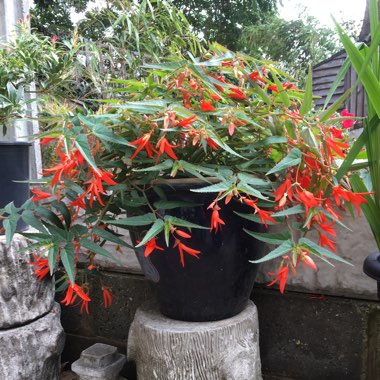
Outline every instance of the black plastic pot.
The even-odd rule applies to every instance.
[[[29,148],[32,143],[24,142],[0,142],[0,208],[2,208],[9,203],[13,201],[16,207],[20,207],[29,197],[29,184],[25,182],[23,183],[16,181],[25,181],[29,180]],[[23,231],[28,227],[21,219],[17,225],[17,231]]]
[[[159,235],[156,241],[160,247],[164,247],[165,251],[155,250],[148,258],[144,257],[144,247],[136,249],[138,258],[146,277],[153,282],[153,288],[162,313],[170,318],[187,321],[213,321],[232,317],[243,310],[249,299],[257,272],[259,266],[248,262],[261,257],[263,252],[263,243],[256,240],[243,231],[243,227],[253,231],[258,231],[262,229],[261,225],[243,219],[232,211],[253,212],[238,202],[231,201],[227,206],[221,204],[220,216],[226,224],[221,231],[210,233],[210,229],[191,229],[192,239],[180,239],[183,243],[202,252],[198,259],[185,253],[185,266],[182,267],[177,248],[166,248],[163,234]],[[216,194],[204,194],[191,192],[187,189],[181,189],[177,187],[176,191],[171,190],[166,192],[168,200],[178,200],[197,203],[201,206],[189,208],[179,208],[170,210],[170,215],[204,226],[210,226],[211,211],[206,208],[213,200]],[[131,234],[133,240],[140,239],[146,231],[139,231]],[[174,239],[170,239],[171,246]],[[187,231],[184,227],[180,229]]]

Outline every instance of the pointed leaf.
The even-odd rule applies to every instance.
[[[280,246],[273,250],[262,258],[257,260],[250,260],[251,263],[259,263],[271,260],[281,256],[287,253],[294,248],[294,244],[290,239],[285,241],[280,245]]]
[[[81,247],[87,249],[93,253],[106,257],[118,263],[119,263],[119,260],[118,260],[111,254],[105,249],[93,241],[85,238],[79,240],[79,242]]]
[[[102,228],[96,227],[94,227],[92,232],[96,235],[103,239],[129,248],[134,248],[129,244],[127,243],[116,235],[115,233],[109,231]]]
[[[146,243],[154,237],[157,236],[160,232],[164,230],[165,223],[164,222],[162,219],[156,219],[156,220],[148,231],[145,235],[141,242],[137,245],[136,244],[136,248],[143,246]]]
[[[153,213],[148,213],[140,216],[136,216],[128,217],[123,219],[111,220],[103,220],[103,222],[107,224],[116,225],[121,227],[126,226],[140,226],[149,225],[154,222],[156,218]]]
[[[301,162],[302,152],[297,148],[293,148],[288,155],[279,162],[276,166],[266,173],[266,175],[269,175],[283,170],[293,166],[297,165]]]
[[[87,136],[83,134],[80,134],[76,136],[75,143],[76,146],[84,158],[88,163],[91,167],[92,166],[95,171],[98,172],[98,169],[93,159],[88,143]]]
[[[255,238],[258,240],[262,241],[269,244],[281,244],[285,241],[291,239],[291,234],[289,230],[283,231],[285,232],[275,233],[261,233],[252,231],[245,229],[243,229],[246,233]]]
[[[303,116],[309,113],[312,107],[312,70],[310,65],[306,82],[304,98],[301,106],[299,110],[300,114]]]
[[[60,257],[63,265],[71,283],[73,286],[75,283],[75,251],[73,246],[72,243],[68,243],[61,251]]]

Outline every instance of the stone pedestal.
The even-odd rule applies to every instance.
[[[125,355],[118,353],[116,347],[100,343],[96,343],[82,352],[80,359],[73,363],[71,369],[78,375],[80,380],[122,380],[119,374],[126,361]]]
[[[15,234],[10,247],[6,247],[4,235],[0,235],[0,329],[14,327],[34,320],[40,316],[46,314],[52,309],[54,301],[54,291],[51,281],[47,280],[39,282],[34,274],[35,267],[27,263],[34,261],[32,251],[26,251],[21,253],[17,252],[32,243],[19,234]]]
[[[64,333],[60,321],[60,306],[54,302],[54,291],[51,281],[47,280],[39,282],[33,272],[35,268],[27,263],[33,260],[32,251],[18,252],[32,243],[19,234],[15,235],[10,247],[5,247],[5,236],[0,236],[0,366],[0,379],[13,380],[58,380],[60,371],[60,355],[63,349],[64,341]]]
[[[9,380],[58,380],[60,373],[60,355],[63,349],[64,341],[64,333],[60,323],[60,307],[57,303],[50,312],[34,321],[23,326],[4,330],[0,330],[0,379]]]
[[[149,305],[145,305],[138,309],[130,329],[128,340],[128,360],[136,363],[138,380],[156,379],[161,380],[261,380],[261,365],[259,351],[259,340],[258,319],[256,306],[250,301],[244,311],[234,317],[214,322],[185,322],[170,319],[161,315],[156,307]]]

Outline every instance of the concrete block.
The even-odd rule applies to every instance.
[[[73,363],[71,368],[73,372],[79,375],[79,380],[93,380],[97,379],[102,380],[115,380],[120,379],[120,372],[126,361],[125,355],[118,353],[116,347],[100,343],[96,343],[82,352],[80,359]]]

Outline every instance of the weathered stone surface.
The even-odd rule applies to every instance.
[[[252,298],[257,306],[259,312],[261,361],[263,373],[268,375],[268,379],[281,379],[334,380],[341,379],[356,380],[360,379],[375,380],[380,379],[380,351],[378,345],[380,341],[380,304],[376,302],[368,302],[335,297],[319,296],[286,291],[282,296],[278,291],[255,289]]]
[[[82,352],[80,359],[72,364],[72,370],[79,375],[79,380],[93,380],[97,379],[102,380],[115,380],[120,379],[119,374],[126,361],[126,356],[118,353],[116,347],[100,343],[96,343]]]
[[[63,349],[64,341],[64,333],[60,321],[60,307],[56,304],[50,312],[44,316],[26,325],[18,327],[0,331],[0,379],[13,380],[58,380],[60,372],[60,355]]]
[[[258,326],[257,311],[255,306],[251,301],[244,311],[234,317],[215,322],[183,322],[167,318],[158,312],[157,307],[150,305],[145,305],[139,308],[130,329],[128,340],[128,359],[136,363],[138,379],[181,380],[196,380],[200,379],[215,380],[225,379],[234,380],[261,380],[261,368],[258,341]]]
[[[0,236],[0,329],[12,327],[31,321],[50,311],[54,302],[54,292],[51,281],[47,280],[39,282],[34,274],[34,267],[26,263],[33,261],[32,252],[28,251],[21,253],[17,253],[17,251],[28,246],[28,240],[19,234],[15,234],[14,238],[9,249],[5,244],[5,236]]]
[[[319,269],[315,271],[308,267],[304,268],[300,266],[295,277],[289,276],[287,288],[315,293],[321,293],[355,298],[359,298],[377,300],[377,286],[376,282],[364,274],[362,269],[364,259],[371,253],[378,251],[370,229],[367,222],[363,216],[353,219],[347,214],[343,222],[350,230],[337,225],[337,254],[353,265],[352,266],[332,260],[335,267],[331,266],[317,258],[315,260]],[[267,275],[268,272],[274,272],[277,270],[278,262],[273,261],[262,264],[256,282],[266,284],[274,278]],[[317,241],[315,234],[313,239]]]

